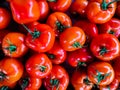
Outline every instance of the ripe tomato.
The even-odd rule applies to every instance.
[[[74,26],[77,26],[81,28],[82,30],[83,28],[83,32],[84,31],[86,35],[86,40],[87,38],[86,43],[90,43],[92,39],[98,35],[98,29],[95,23],[92,23],[88,20],[80,20],[76,22],[75,22]]]
[[[109,63],[105,62],[95,62],[91,63],[88,67],[87,72],[88,77],[92,83],[93,82],[95,84],[105,86],[105,85],[109,85],[114,79],[115,76],[114,71],[112,67]]]
[[[64,12],[68,10],[72,2],[72,0],[47,0],[50,8],[54,11],[57,11]]]
[[[40,8],[40,19],[38,20],[43,21],[47,18],[47,17],[50,11],[49,8],[49,6],[46,0],[35,0],[37,1]]]
[[[24,41],[25,43],[25,35],[21,33],[15,32],[11,32],[6,35],[5,36],[3,39],[2,44],[2,50],[4,51],[5,55],[12,57],[20,57],[27,53],[28,49],[29,48],[25,45]]]
[[[46,53],[48,57],[52,62],[54,64],[59,64],[63,63],[66,59],[66,55],[67,55],[66,51],[62,48],[58,41],[56,40],[52,48],[48,51]]]
[[[72,26],[72,22],[70,18],[67,14],[60,12],[55,12],[51,14],[50,15],[48,18],[46,23],[52,27],[53,28],[56,35],[57,36],[58,36],[67,28],[68,28]]]
[[[68,86],[69,82],[69,78],[68,74],[64,68],[58,65],[54,65],[56,66],[53,66],[53,68],[50,74],[43,79],[43,83],[46,89],[49,90],[66,90]]]
[[[16,0],[18,1],[14,0],[7,0],[9,1],[12,14],[13,19],[18,23],[20,24],[24,24],[32,22],[38,20],[40,17],[40,9],[38,4],[36,0]]]
[[[5,58],[1,60],[0,63],[0,87],[3,86],[8,86],[8,87],[12,85],[16,82],[22,77],[23,71],[23,65],[21,64],[22,63],[17,60],[18,59],[9,58]]]
[[[117,57],[118,55],[119,57],[120,47],[119,41],[114,35],[108,34],[99,34],[99,35],[95,37],[92,41],[90,45],[90,48],[92,52],[94,55],[95,56],[99,59],[105,61],[109,61]]]
[[[93,84],[88,78],[87,74],[85,70],[82,70],[78,71],[74,71],[73,75],[72,73],[71,82],[72,84],[75,89],[76,90],[91,90],[93,86]]]
[[[88,0],[73,0],[75,1],[71,4],[70,11],[72,14],[77,14],[77,12],[80,16],[85,17],[86,17],[86,8],[89,2]]]
[[[105,86],[100,86],[100,88],[99,86],[100,90],[117,90],[117,89],[119,85],[119,83],[118,79],[115,78],[113,81],[113,83],[112,81],[109,85]]]
[[[82,48],[82,47],[84,44],[86,40],[86,37],[84,32],[81,28],[77,27],[71,27],[69,28],[68,28],[63,32],[60,34],[60,43],[64,50],[69,51],[74,51],[80,48]]]
[[[117,18],[113,18],[111,19],[107,22],[103,24],[100,24],[99,27],[99,32],[102,33],[107,33],[115,35],[117,38],[120,38],[120,20]]]
[[[67,60],[68,60],[68,62],[71,66],[79,68],[81,66],[87,66],[87,64],[94,60],[94,58],[90,51],[88,47],[84,47],[86,48],[82,48],[71,52],[69,52]]]
[[[9,24],[11,20],[11,17],[10,13],[7,9],[0,7],[0,30],[1,30],[7,27]]]
[[[51,49],[54,43],[55,39],[55,34],[53,30],[49,25],[45,24],[36,23],[36,25],[34,22],[33,24],[29,24],[31,25],[29,29],[29,26],[28,28],[24,25],[23,25],[26,29],[28,32],[27,37],[26,35],[25,41],[26,45],[31,49],[37,52],[45,52]]]
[[[86,11],[87,17],[91,22],[95,23],[100,24],[104,23],[108,21],[112,18],[115,13],[116,7],[117,6],[116,2],[112,2],[112,0],[90,0],[89,4],[87,6]]]
[[[22,89],[23,90],[38,90],[41,86],[42,84],[42,80],[40,78],[32,77],[31,77],[28,75],[26,74],[25,76],[25,72],[23,76],[19,81],[19,83]]]
[[[27,73],[32,77],[41,78],[43,78],[50,74],[50,73],[52,69],[52,63],[47,56],[47,55],[40,53],[42,54],[35,54],[28,59],[25,66],[26,68]]]

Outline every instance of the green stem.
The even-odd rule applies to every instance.
[[[60,89],[58,88],[59,86],[59,80],[57,79],[50,79],[50,83],[52,87],[52,88],[56,87],[56,90]]]
[[[7,86],[2,86],[1,88],[0,86],[0,90],[9,90],[9,87]]]
[[[55,59],[55,55],[53,54],[51,54],[47,53],[48,58],[53,59]]]
[[[103,55],[109,51],[105,48],[107,47],[101,47],[100,51],[99,52],[100,55]]]
[[[116,33],[112,30],[111,30],[107,33],[114,35]]]
[[[83,82],[87,85],[91,85],[91,83],[88,79],[88,77],[84,79]]]
[[[49,2],[57,2],[57,0],[46,0]]]
[[[4,81],[2,80],[6,79],[6,74],[1,71],[0,72],[0,81]]]
[[[21,88],[24,90],[29,84],[29,78],[27,77],[23,79],[22,78],[21,84]]]
[[[75,42],[71,45],[75,48],[82,48],[81,44],[79,42]]]
[[[45,72],[46,68],[48,67],[45,66],[39,66],[39,68],[41,72]]]
[[[78,67],[82,66],[86,66],[86,64],[87,63],[83,62],[78,61],[78,66],[77,64]]]
[[[101,4],[102,11],[103,10],[107,10],[109,5],[115,2],[120,1],[120,0],[114,0],[108,3],[107,4],[106,0],[103,0]]]
[[[33,39],[35,39],[39,37],[40,35],[40,31],[39,31],[35,28],[33,32],[23,24],[21,25],[31,34]]]

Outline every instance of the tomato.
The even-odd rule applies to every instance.
[[[119,17],[120,17],[120,2],[117,2],[117,6],[115,14],[116,15]]]
[[[90,64],[89,65],[87,69],[87,73],[88,77],[92,83],[93,82],[95,84],[105,86],[105,85],[109,85],[114,79],[115,76],[113,68],[109,63],[105,62],[94,62]]]
[[[118,79],[115,78],[113,81],[113,83],[112,81],[109,85],[105,86],[100,86],[100,88],[99,86],[100,90],[117,90],[117,89],[119,85],[119,83]]]
[[[57,11],[64,12],[68,10],[72,2],[72,0],[47,0],[50,8],[54,11]]]
[[[70,18],[67,14],[60,12],[55,12],[51,14],[50,14],[48,18],[46,23],[51,26],[54,30],[55,33],[58,38],[60,34],[67,28],[71,27],[72,26],[72,22]]]
[[[50,74],[43,79],[43,83],[46,89],[49,90],[66,90],[68,86],[69,82],[69,78],[68,74],[65,69],[61,66],[57,65],[53,66],[53,68]]]
[[[113,18],[107,22],[103,24],[100,24],[99,27],[99,32],[102,33],[107,33],[115,35],[117,38],[120,38],[120,20],[116,18]]]
[[[46,54],[50,60],[51,60],[53,64],[59,64],[63,63],[66,59],[67,53],[66,52],[61,46],[57,40],[56,40],[53,46],[50,50],[46,52]]]
[[[16,0],[18,1],[14,0],[7,0],[9,1],[12,14],[13,19],[18,23],[21,24],[29,23],[37,20],[40,18],[40,9],[38,4],[36,0]]]
[[[16,82],[22,77],[23,71],[23,65],[21,64],[22,63],[17,60],[18,59],[9,58],[5,58],[1,60],[0,63],[0,87],[3,86],[8,86],[8,87],[12,85]]]
[[[28,28],[24,25],[23,25],[26,29],[28,32],[27,37],[26,35],[25,41],[26,45],[31,49],[37,52],[45,52],[51,49],[54,43],[55,39],[55,34],[53,30],[49,25],[45,24],[39,24],[41,23],[37,24],[34,24],[36,25],[30,24],[31,25],[30,28]]]
[[[79,68],[81,66],[88,66],[86,65],[94,60],[94,58],[90,51],[88,47],[84,47],[86,48],[81,48],[77,50],[69,52],[68,55],[67,59],[69,64],[73,67],[75,67]]]
[[[77,27],[71,27],[69,28],[68,28],[63,32],[60,34],[60,43],[64,50],[69,51],[74,51],[80,48],[82,48],[86,40],[86,37],[84,32],[81,28]]]
[[[20,87],[21,85],[22,90],[37,90],[41,87],[42,83],[42,80],[40,78],[32,77],[28,76],[30,75],[25,75],[24,73],[23,77],[19,80]]]
[[[0,30],[3,30],[1,29],[7,28],[7,27],[9,24],[11,20],[11,15],[9,11],[7,9],[0,7]]]
[[[47,17],[50,11],[49,6],[46,0],[37,0],[38,3],[40,8],[40,19],[38,20],[42,21],[46,20]]]
[[[114,16],[117,4],[116,6],[116,2],[115,2],[111,0],[91,0],[87,6],[86,11],[87,17],[91,22],[95,23],[100,24],[104,23],[108,21]],[[114,0],[116,1],[118,0]]]
[[[47,55],[41,53],[39,54],[35,54],[30,57],[27,61],[25,66],[26,68],[27,73],[32,77],[41,78],[43,78],[50,74],[50,73],[52,69],[52,63],[48,57],[47,56]]]
[[[77,26],[81,28],[82,30],[83,28],[83,32],[84,31],[86,35],[86,40],[87,38],[86,43],[90,43],[92,39],[98,35],[98,29],[95,23],[92,23],[88,20],[80,20],[76,22],[75,22],[74,26]]]
[[[90,48],[92,52],[94,55],[95,56],[99,59],[105,61],[109,61],[117,57],[118,55],[119,57],[120,47],[119,41],[114,35],[108,34],[99,34],[99,35],[95,37],[92,41],[90,45]]]
[[[77,14],[77,12],[80,16],[85,17],[86,17],[86,8],[89,2],[87,1],[89,0],[73,0],[75,1],[71,4],[70,11],[72,14]]]
[[[73,75],[72,73],[71,82],[72,84],[75,89],[76,90],[91,90],[93,86],[93,84],[88,78],[87,74],[85,70],[81,70],[77,71],[74,71]]]
[[[0,90],[10,90],[14,89],[15,85],[16,87],[17,82],[14,83],[9,85],[8,86],[4,85],[0,87]]]
[[[15,32],[11,32],[6,35],[5,36],[3,39],[2,44],[2,50],[4,51],[5,55],[12,57],[20,57],[26,54],[28,50],[28,48],[25,44],[24,41],[25,43],[25,35],[21,33]]]

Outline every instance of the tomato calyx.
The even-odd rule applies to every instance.
[[[22,25],[31,35],[33,39],[33,40],[39,37],[40,35],[40,31],[38,31],[35,27],[33,32],[23,24]]]
[[[75,42],[71,45],[75,48],[82,48],[81,44],[79,42]]]
[[[115,2],[120,1],[120,0],[114,0],[108,3],[107,4],[106,0],[103,0],[101,4],[101,9],[103,10],[107,10],[109,7],[109,5]]]
[[[53,59],[55,59],[55,55],[53,54],[51,54],[47,53],[48,58]]]
[[[58,30],[60,31],[58,32],[64,32],[62,31],[70,26],[65,26],[58,21],[56,21],[56,25]]]
[[[102,46],[99,52],[99,54],[103,56],[104,54],[108,52],[109,51],[105,48],[107,47]]]
[[[29,79],[30,78],[26,77],[22,79],[20,83],[22,84],[20,85],[22,89],[24,89],[28,86],[29,82]]]
[[[97,80],[97,86],[102,80],[106,79],[106,77],[110,75],[110,73],[102,74],[97,70],[96,69],[97,75],[95,77]]]
[[[77,69],[81,67],[82,65],[82,67],[86,67],[88,65],[84,62],[82,62],[78,61],[77,68]]]
[[[46,0],[49,2],[57,2],[57,0]]]
[[[108,31],[108,33],[114,35],[116,33],[112,30]]]
[[[82,81],[87,85],[91,85],[91,83],[88,79],[87,77]]]
[[[7,43],[10,45],[4,49],[11,51],[10,52],[10,54],[11,54],[16,51],[17,47],[13,44],[12,43],[10,40],[7,40]]]
[[[0,86],[0,90],[9,90],[9,87],[7,86],[2,86],[1,88]]]
[[[6,79],[6,74],[1,71],[0,72],[0,81],[4,81],[2,80]]]
[[[45,72],[45,71],[47,67],[42,65],[41,65],[37,67],[41,72]]]
[[[53,90],[54,87],[56,87],[56,90],[59,90],[59,80],[57,79],[50,79],[50,83],[52,87],[52,90]]]

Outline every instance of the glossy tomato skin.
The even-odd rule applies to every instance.
[[[53,10],[51,11],[55,11],[64,12],[68,10],[72,2],[72,0],[48,0],[49,7]]]
[[[82,47],[84,44],[86,40],[86,36],[84,32],[81,28],[77,27],[69,27],[71,28],[67,28],[64,32],[61,33],[60,38],[60,43],[64,50],[69,51],[74,51]]]
[[[13,18],[16,22],[20,24],[24,24],[32,22],[38,20],[40,17],[40,9],[36,0],[16,0],[18,1],[14,0],[7,0],[9,1],[12,14]]]
[[[111,19],[107,22],[103,24],[100,24],[99,27],[99,32],[102,33],[106,33],[115,35],[117,38],[120,38],[120,20],[117,18],[113,18]]]
[[[25,44],[25,35],[21,33],[15,32],[11,32],[6,35],[5,36],[3,39],[2,44],[2,49],[5,54],[6,55],[12,57],[16,57],[14,58],[20,57],[26,54],[28,50],[28,48]]]
[[[100,62],[96,61],[98,62],[94,62],[89,65],[87,69],[87,73],[88,77],[92,83],[93,82],[95,84],[105,86],[105,85],[109,85],[114,79],[115,75],[113,68],[109,63],[105,62]]]
[[[54,64],[59,64],[63,63],[66,59],[67,55],[67,53],[61,46],[59,42],[59,41],[56,40],[52,48],[48,51],[46,53],[48,57],[52,62]]]
[[[25,72],[23,76],[19,81],[19,84],[23,90],[37,90],[41,87],[42,83],[42,80],[40,78],[32,77],[31,77],[28,75],[26,74],[25,76]]]
[[[100,88],[99,86],[100,90],[117,90],[117,89],[119,85],[119,83],[118,79],[115,78],[113,81],[113,83],[112,81],[109,85],[105,86],[100,86]]]
[[[104,0],[106,1],[102,0],[91,0],[87,6],[86,11],[87,17],[91,22],[95,23],[100,24],[104,23],[108,21],[114,16],[117,4],[116,2],[113,3],[109,5],[104,7],[104,4],[103,3],[109,4],[108,3],[113,1],[111,0]],[[113,8],[110,8],[111,7]]]
[[[49,90],[54,90],[58,89],[61,90],[66,90],[68,86],[69,82],[69,78],[68,74],[65,69],[61,66],[57,65],[54,65],[52,70],[50,74],[44,78],[43,83],[46,89]]]
[[[1,7],[0,10],[0,30],[7,28],[7,27],[9,24],[11,20],[11,16],[10,12],[6,9]]]
[[[37,24],[30,26],[30,28],[28,27],[31,32],[37,35],[33,36],[35,35],[32,34],[28,32],[27,37],[26,35],[25,41],[26,45],[31,49],[37,52],[45,52],[51,49],[54,43],[55,39],[55,34],[53,30],[49,25],[45,24],[42,24],[38,23],[40,24],[35,25]]]
[[[88,47],[84,47],[86,48],[81,48],[79,49],[68,53],[68,55],[67,59],[69,64],[73,67],[88,66],[86,65],[94,60],[94,57],[91,53]]]
[[[93,86],[93,84],[88,78],[87,74],[85,70],[76,70],[78,71],[74,71],[74,73],[73,73],[71,78],[71,82],[75,90],[91,90]]]
[[[120,48],[119,41],[114,35],[108,34],[99,34],[98,36],[93,39],[90,45],[90,48],[92,52],[94,55],[95,56],[99,59],[105,61],[109,61],[117,57],[118,55],[119,57]]]
[[[72,26],[72,22],[70,18],[67,14],[60,12],[55,12],[49,15],[46,23],[53,28],[54,31],[56,36],[59,37],[60,34],[67,28],[68,28]]]
[[[52,69],[52,63],[47,56],[47,55],[41,53],[39,54],[35,54],[28,59],[25,66],[26,68],[27,73],[32,77],[41,78],[43,78],[50,74],[50,73]]]
[[[0,74],[1,78],[0,79],[1,79],[0,83],[0,87],[3,86],[10,86],[11,87],[13,85],[22,77],[23,73],[23,65],[21,64],[22,63],[17,60],[18,59],[9,58],[4,58],[4,59],[0,61]]]
[[[88,20],[82,20],[75,22],[74,26],[76,26],[82,28],[86,35],[86,43],[90,43],[92,39],[98,35],[98,29],[95,23],[92,23]]]
[[[50,11],[49,8],[49,6],[46,0],[37,0],[38,4],[40,8],[40,19],[38,20],[42,21],[46,19]]]
[[[71,13],[73,14],[77,14],[77,12],[80,16],[85,17],[86,17],[86,8],[89,2],[88,0],[74,0],[71,5],[70,10]]]

